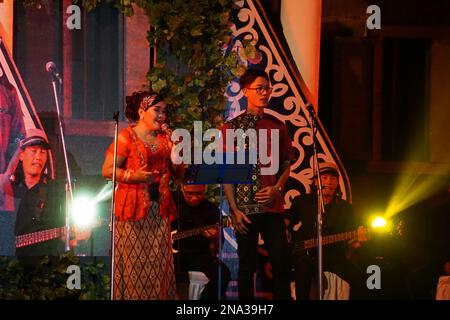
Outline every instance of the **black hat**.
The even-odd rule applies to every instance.
[[[319,169],[321,174],[323,174],[327,173],[332,174],[338,177],[339,177],[339,170],[336,164],[331,162],[324,162],[319,164]]]
[[[23,140],[21,141],[20,146],[21,149],[25,149],[26,147],[33,146],[40,146],[45,149],[51,149],[44,131],[40,129],[34,128],[32,129],[28,129],[27,132],[27,137]]]

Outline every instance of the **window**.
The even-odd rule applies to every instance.
[[[32,99],[38,112],[56,112],[51,84],[45,71],[45,63],[53,60],[62,74],[63,78],[64,89],[62,93],[64,97],[61,110],[66,120],[111,120],[114,112],[118,110],[122,111],[123,91],[123,19],[121,13],[115,8],[109,4],[101,5],[87,14],[82,8],[81,30],[70,30],[66,28],[64,12],[71,1],[46,1],[40,9],[31,8],[25,9],[20,1],[16,1],[14,11],[14,57]]]
[[[429,54],[431,39],[388,38],[384,40],[383,49],[382,105],[382,115],[381,122],[382,132],[381,159],[391,161],[427,161],[427,120],[429,100],[428,94],[429,78]]]
[[[72,85],[72,119],[101,120],[112,119],[113,112],[119,110],[122,95],[119,86],[120,72],[123,68],[123,64],[119,62],[120,52],[119,14],[118,10],[109,5],[102,5],[91,12],[83,15],[83,28],[73,32],[72,73],[73,80]]]

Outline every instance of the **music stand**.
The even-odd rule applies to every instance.
[[[222,241],[223,227],[222,223],[223,197],[223,184],[252,184],[253,182],[251,178],[253,164],[238,164],[234,160],[233,164],[227,164],[223,160],[223,164],[191,164],[187,170],[184,183],[187,184],[200,184],[204,185],[215,184],[219,184],[220,191],[219,218],[219,241],[218,256],[219,260],[218,269],[218,300],[221,300],[221,265],[220,261],[222,260]],[[237,160],[235,153],[233,159]],[[224,154],[224,160],[226,159]]]

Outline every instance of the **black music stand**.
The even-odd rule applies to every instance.
[[[223,227],[222,223],[223,197],[223,184],[252,184],[253,182],[251,178],[253,164],[238,164],[236,160],[237,158],[235,153],[233,156],[235,161],[231,164],[226,164],[226,158],[224,153],[223,164],[196,164],[190,165],[186,173],[184,181],[185,184],[201,184],[205,185],[214,184],[219,184],[220,190],[219,221],[219,243],[218,254],[219,260],[222,260],[222,241]],[[218,268],[218,300],[221,300],[221,265],[219,261]]]

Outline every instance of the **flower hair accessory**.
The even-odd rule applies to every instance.
[[[140,105],[140,109],[141,107],[144,111],[148,111],[146,110],[151,107],[154,101],[157,96],[157,94],[151,94],[148,96],[144,97]]]

